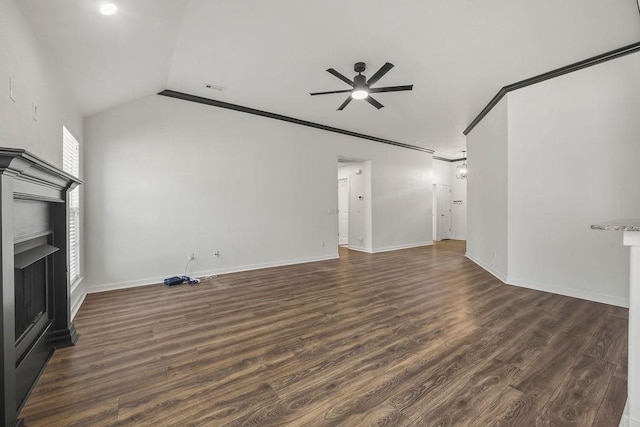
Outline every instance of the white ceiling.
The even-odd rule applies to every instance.
[[[167,88],[444,152],[460,150],[466,144],[462,131],[502,86],[632,43],[640,41],[640,17],[636,0],[409,0],[391,2],[387,0],[153,0],[117,1],[119,12],[107,18],[96,12],[102,0],[19,0],[19,4],[28,21],[57,65],[84,115],[90,115]],[[330,66],[352,79],[354,62],[366,62],[368,77],[387,61],[396,65],[376,86],[415,84],[412,92],[382,93],[374,97],[386,107],[378,111],[365,101],[354,101],[343,111],[335,111],[347,96],[343,94],[310,97],[308,92],[347,89],[345,84],[325,71]],[[222,92],[204,88],[207,83],[227,88]]]

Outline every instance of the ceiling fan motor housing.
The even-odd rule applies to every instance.
[[[354,66],[354,71],[358,73],[361,73],[365,71],[366,67],[366,66],[364,62],[356,62]]]
[[[361,88],[365,87],[366,88],[367,86],[366,81],[367,83],[366,77],[363,75],[359,74],[354,77],[354,88]]]

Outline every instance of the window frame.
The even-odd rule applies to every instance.
[[[80,271],[80,189],[79,186],[68,192],[67,200],[68,226],[69,233],[68,238],[68,242],[69,265],[68,264],[70,285],[72,286],[81,279]],[[79,142],[67,128],[63,124],[63,170],[77,178],[79,175],[80,151]]]

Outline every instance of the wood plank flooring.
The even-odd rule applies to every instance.
[[[21,413],[27,426],[364,426],[368,425],[425,426],[618,426],[626,398],[627,354],[627,309],[505,285],[464,257],[464,242],[446,241],[437,245],[370,255],[340,248],[340,259],[226,275],[206,280],[196,286],[167,287],[158,285],[88,295],[74,322],[82,337],[75,347],[57,350]]]

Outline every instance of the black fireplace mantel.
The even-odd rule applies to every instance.
[[[68,192],[83,182],[24,150],[0,147],[0,235],[2,239],[0,250],[0,307],[1,311],[0,338],[0,412],[2,416],[0,425],[11,426],[16,425],[18,411],[55,348],[74,345],[78,337],[70,317],[70,288],[68,268]],[[17,360],[15,328],[15,267],[15,245],[32,237],[46,240],[58,250],[46,254],[51,260],[49,267],[51,292],[49,296],[51,309],[47,316],[48,321],[41,335],[21,359]],[[27,203],[37,202],[46,205],[47,219],[51,229],[31,235],[22,228],[16,233],[16,223],[28,223],[30,219],[17,216],[26,214],[15,207]]]

